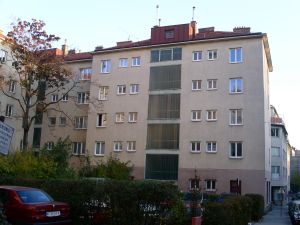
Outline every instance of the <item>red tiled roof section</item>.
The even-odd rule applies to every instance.
[[[79,53],[69,54],[65,56],[64,60],[69,62],[71,61],[86,60],[92,59],[92,54],[89,52],[82,52],[84,53]]]

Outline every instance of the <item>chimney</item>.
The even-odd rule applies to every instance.
[[[197,22],[193,20],[192,22],[191,20],[192,33],[192,37],[195,38],[196,34],[197,26]]]
[[[103,49],[103,46],[101,44],[100,46],[96,46],[94,51],[99,51]]]
[[[67,44],[67,40],[65,38],[65,41],[63,45],[62,46],[62,52],[63,56],[66,56],[68,53],[68,48],[66,42]]]
[[[237,33],[241,33],[246,34],[250,33],[250,29],[252,28],[249,27],[235,27],[234,29],[233,27],[233,32]]]

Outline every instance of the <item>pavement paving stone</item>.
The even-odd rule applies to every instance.
[[[264,216],[262,220],[256,223],[252,223],[251,225],[290,225],[292,224],[289,217],[288,212],[288,207],[286,206],[273,206],[272,210],[270,211],[265,215]]]

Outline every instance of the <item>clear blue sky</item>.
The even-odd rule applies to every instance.
[[[129,39],[136,41],[150,38],[150,28],[156,24],[156,5],[159,5],[159,18],[161,18],[161,25],[181,24],[190,22],[192,18],[193,6],[196,7],[194,17],[200,27],[214,26],[218,30],[228,31],[237,26],[249,26],[253,32],[263,32],[268,34],[274,71],[270,74],[271,96],[271,102],[285,121],[291,145],[300,150],[300,73],[298,69],[300,48],[299,40],[300,34],[299,22],[300,18],[300,0],[294,0],[199,0],[111,0],[107,1],[95,0],[76,1],[60,0],[0,0],[0,27],[6,34],[10,29],[10,23],[14,21],[19,17],[23,20],[29,20],[33,18],[40,19],[46,22],[46,30],[62,38],[61,45],[66,38],[69,47],[84,51],[94,50],[95,46],[100,45],[107,47],[113,46],[118,41],[124,41]]]

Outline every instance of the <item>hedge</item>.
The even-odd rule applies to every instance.
[[[251,220],[256,222],[263,218],[264,212],[264,199],[262,195],[254,194],[246,194],[247,197],[251,198],[252,202],[251,209]]]

